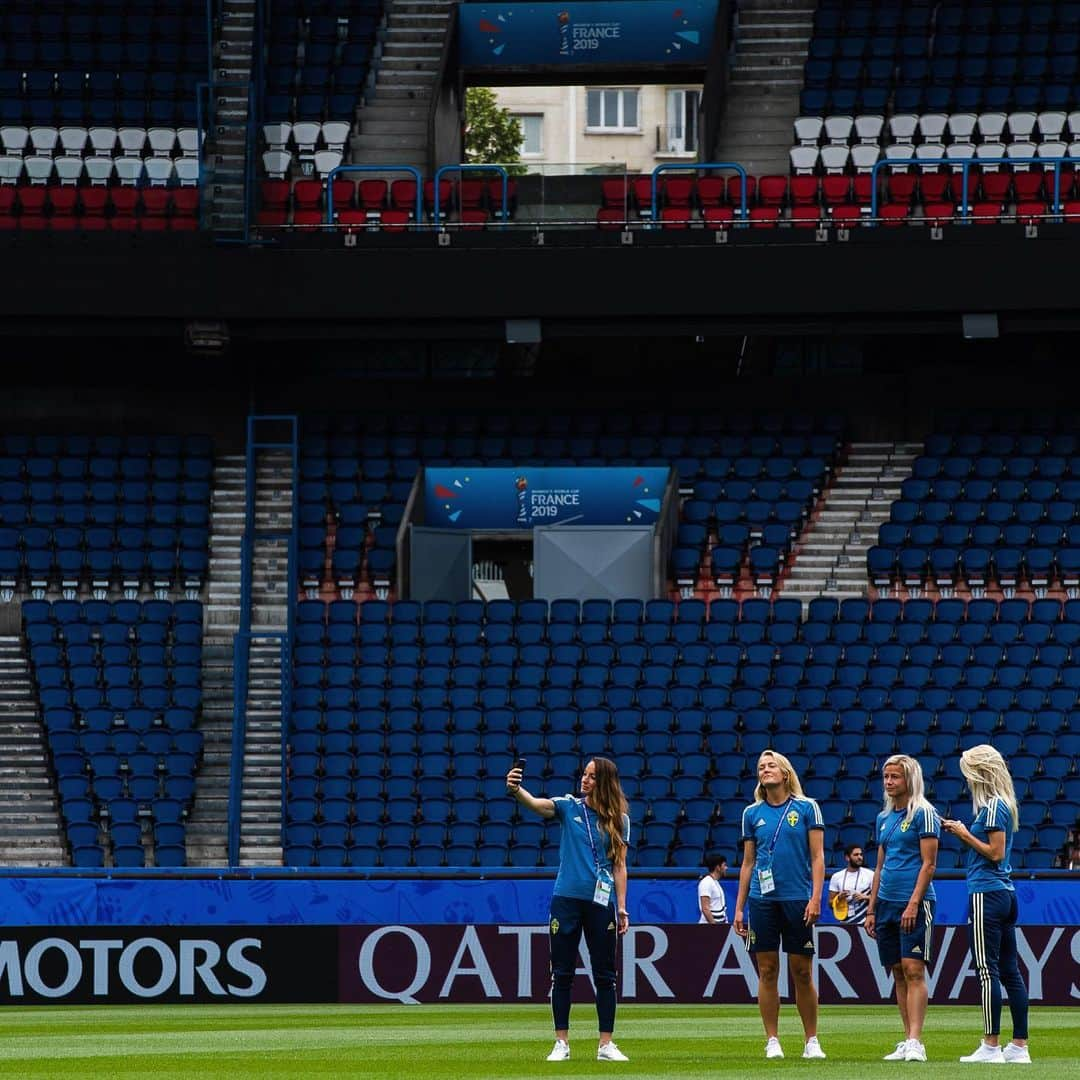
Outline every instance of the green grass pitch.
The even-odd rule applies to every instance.
[[[595,1015],[591,1006],[578,1004],[572,1015],[570,1062],[544,1062],[552,1040],[549,1011],[538,1006],[177,1006],[13,1007],[0,1010],[0,1077],[165,1080],[326,1077],[406,1078],[410,1079],[584,1077],[615,1073],[634,1078],[737,1078],[747,1080],[793,1072],[803,1076],[815,1071],[828,1080],[870,1080],[912,1073],[933,1079],[985,1073],[987,1066],[961,1066],[955,1059],[977,1047],[979,1011],[965,1007],[932,1007],[924,1039],[931,1059],[926,1065],[882,1062],[899,1037],[895,1008],[837,1006],[822,1011],[820,1036],[829,1061],[801,1061],[801,1035],[793,1005],[782,1008],[781,1039],[789,1056],[783,1061],[764,1061],[761,1025],[755,1008],[740,1006],[622,1006],[615,1038],[631,1060],[627,1064],[595,1061]],[[1032,1053],[1036,1063],[1023,1073],[1031,1077],[1080,1078],[1080,1007],[1032,1009]]]

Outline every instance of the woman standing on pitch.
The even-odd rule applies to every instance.
[[[878,844],[878,855],[865,923],[868,934],[876,938],[881,965],[892,970],[896,989],[896,999],[906,1037],[883,1059],[889,1061],[927,1061],[921,1037],[928,1003],[928,992],[925,980],[926,965],[932,962],[932,932],[936,899],[933,884],[940,834],[940,818],[925,796],[923,776],[919,762],[906,755],[892,755],[883,765],[884,809],[876,819],[875,834]]]
[[[598,1061],[628,1061],[612,1040],[616,1009],[616,958],[617,936],[626,933],[629,923],[626,900],[629,829],[628,805],[620,784],[616,765],[607,758],[598,757],[588,761],[580,781],[581,798],[568,795],[552,799],[535,797],[521,786],[522,772],[519,761],[506,775],[507,791],[520,803],[545,818],[557,817],[561,823],[560,864],[551,901],[549,935],[552,975],[552,1007],[556,1041],[547,1061],[561,1061],[570,1058],[568,1037],[571,991],[582,934],[587,944],[595,987],[599,1030]]]
[[[1011,878],[1010,858],[1014,833],[1019,823],[1018,806],[1011,777],[1001,753],[986,743],[965,750],[960,758],[960,768],[971,791],[975,818],[969,829],[957,820],[943,820],[942,827],[968,846],[966,871],[969,899],[970,946],[980,985],[985,1037],[976,1051],[959,1059],[964,1063],[995,1062],[1029,1063],[1028,1034],[1028,991],[1019,972],[1016,941],[1017,897]],[[1006,988],[1013,1025],[1013,1040],[1002,1049],[1000,1045],[1001,984]]]
[[[784,1058],[778,1038],[779,1001],[778,986],[780,943],[786,952],[795,989],[796,1004],[805,1032],[804,1058],[825,1058],[817,1037],[818,996],[812,980],[813,926],[819,918],[824,881],[823,822],[818,804],[805,796],[798,777],[788,758],[777,752],[765,749],[759,757],[754,802],[743,811],[741,835],[744,845],[733,928],[747,940],[748,950],[756,955],[759,978],[759,1007],[767,1038],[765,1057]]]

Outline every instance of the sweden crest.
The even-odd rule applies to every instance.
[[[786,817],[788,824],[792,827],[796,826],[799,820],[799,815],[795,810],[791,810]]]

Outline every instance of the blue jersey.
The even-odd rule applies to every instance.
[[[989,834],[996,831],[1005,831],[1005,846],[1003,859],[996,863],[969,847],[967,852],[966,875],[969,894],[982,893],[1004,890],[1014,891],[1014,886],[1010,878],[1011,870],[1011,851],[1014,833],[1012,813],[1007,803],[1002,799],[995,797],[979,810],[969,829],[972,835],[980,841],[989,842]]]
[[[570,795],[552,799],[561,827],[560,852],[560,866],[553,891],[555,895],[588,900],[593,898],[598,876],[602,874],[609,880],[613,880],[613,866],[610,853],[610,836],[600,825],[596,812],[587,806],[583,800]],[[623,814],[623,840],[629,844],[630,834],[629,818]]]
[[[775,888],[766,898],[772,900],[809,900],[813,890],[809,841],[810,830],[824,829],[821,812],[815,800],[803,797],[788,800],[776,807],[764,801],[749,805],[743,812],[741,838],[755,843],[755,866],[751,877],[749,897],[762,898],[758,872],[771,867]]]
[[[875,835],[878,844],[885,848],[879,884],[878,898],[905,904],[910,901],[922,866],[921,840],[929,837],[940,838],[940,819],[933,809],[917,810],[910,822],[906,820],[906,809],[879,813],[876,820]],[[928,885],[924,899],[937,900],[932,880]]]

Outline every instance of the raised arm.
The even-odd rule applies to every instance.
[[[512,768],[508,773],[506,779],[507,792],[519,803],[544,818],[551,818],[555,816],[555,808],[553,800],[534,796],[521,786],[522,774],[520,769]]]

